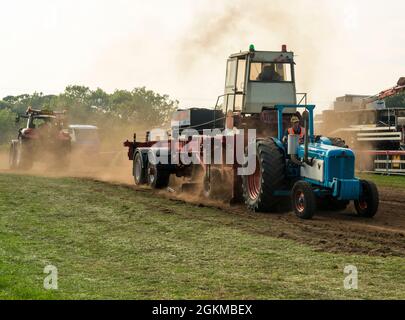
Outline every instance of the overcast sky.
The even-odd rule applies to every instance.
[[[200,0],[25,0],[2,0],[0,6],[0,96],[34,92],[61,93],[68,84],[81,84],[111,92],[115,89],[131,89],[138,86],[144,86],[180,100],[182,106],[212,106],[223,90],[226,58],[232,53],[247,49],[252,42],[258,50],[278,50],[284,42],[296,54],[297,90],[309,93],[310,100],[322,108],[329,106],[336,96],[348,93],[373,94],[394,85],[400,76],[405,76],[405,2],[398,0],[372,1],[324,0],[242,0],[222,1]]]

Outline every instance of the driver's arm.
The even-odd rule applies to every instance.
[[[288,142],[288,137],[289,133],[288,135],[288,129],[286,129],[282,140],[284,140],[281,142],[286,143]]]

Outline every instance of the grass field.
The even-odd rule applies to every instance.
[[[233,215],[213,208],[200,207],[162,198],[149,191],[135,191],[128,187],[81,179],[32,177],[2,174],[0,180],[0,299],[211,299],[282,299],[286,298],[307,299],[374,299],[405,298],[405,259],[398,257],[374,257],[363,255],[334,254],[316,251],[309,247],[289,240],[275,238],[270,234],[255,231],[263,221]],[[345,275],[343,271],[346,265],[356,265],[359,272],[359,290],[346,291],[343,286]],[[58,267],[58,290],[48,291],[43,288],[44,268],[47,264]]]
[[[378,185],[382,187],[401,188],[405,189],[405,176],[397,176],[393,175],[391,176],[376,174],[359,174],[360,178],[369,180],[373,181]]]

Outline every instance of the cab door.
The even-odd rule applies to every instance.
[[[237,112],[242,110],[244,100],[246,77],[245,78],[246,70],[246,60],[244,59],[232,58],[227,61],[227,69],[225,87],[225,93],[223,109],[224,113],[227,114],[227,112]]]

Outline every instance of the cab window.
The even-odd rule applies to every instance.
[[[235,85],[235,80],[236,74],[237,60],[235,59],[231,59],[233,60],[228,60],[227,66],[226,85],[227,88],[236,86]]]
[[[45,123],[49,122],[49,119],[47,122],[47,119],[41,118],[34,118],[29,125],[30,128],[37,128],[41,127],[45,125]]]
[[[251,64],[249,81],[266,82],[292,82],[292,69],[290,63],[280,63],[258,62],[252,62]]]

